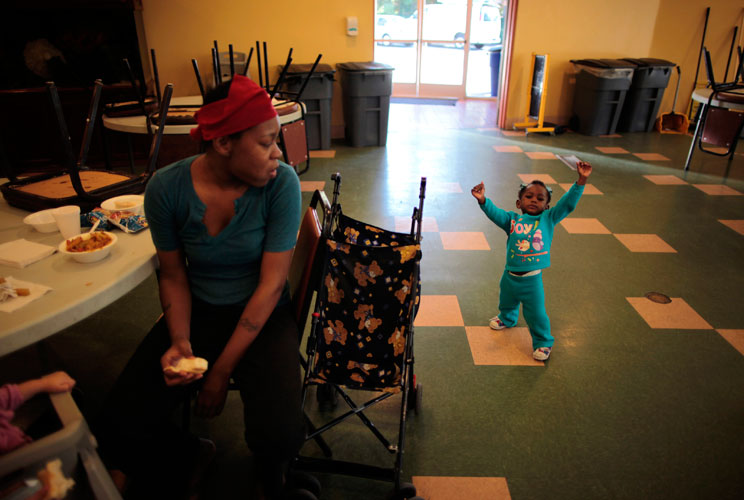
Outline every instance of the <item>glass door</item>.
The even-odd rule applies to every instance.
[[[467,37],[469,0],[452,0],[445,3],[429,3],[423,5],[419,66],[418,96],[423,96],[465,98],[465,63],[469,47],[465,44]]]
[[[490,96],[491,71],[489,65],[489,49],[499,43],[501,31],[500,0],[375,0],[375,60],[395,67],[393,74],[393,95],[400,96],[463,98],[467,95]]]

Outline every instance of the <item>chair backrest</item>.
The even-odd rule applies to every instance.
[[[311,285],[317,282],[317,251],[321,237],[321,223],[315,208],[308,207],[302,219],[288,277],[293,310],[301,335],[302,335],[309,311],[313,293]]]

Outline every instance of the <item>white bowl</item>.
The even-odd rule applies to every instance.
[[[32,226],[38,231],[44,233],[49,233],[58,231],[58,226],[52,214],[53,209],[48,209],[36,212],[24,217],[23,222]]]
[[[59,252],[64,254],[71,255],[77,262],[87,263],[96,262],[108,256],[112,248],[117,243],[117,238],[115,234],[105,231],[98,231],[94,233],[84,233],[65,240],[61,242],[58,248]],[[71,251],[67,249],[67,242],[73,240],[79,236],[86,240],[91,238],[93,234],[107,234],[111,239],[106,245],[96,249],[87,251]]]
[[[105,200],[101,205],[101,208],[111,211],[130,211],[138,215],[143,215],[144,211],[144,195],[122,195]]]

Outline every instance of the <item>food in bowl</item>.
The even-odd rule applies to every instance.
[[[117,238],[115,234],[101,230],[100,232],[84,233],[65,240],[61,242],[58,248],[59,252],[72,256],[76,261],[85,263],[98,261],[109,255],[112,247],[116,244]]]
[[[92,232],[89,237],[85,238],[82,235],[66,240],[66,249],[70,252],[86,252],[99,249],[104,247],[112,241],[112,237],[106,232]]]
[[[23,223],[30,225],[40,232],[47,233],[58,231],[58,226],[52,214],[52,209],[48,209],[30,214],[23,219]]]
[[[144,195],[122,195],[105,200],[101,205],[102,208],[111,212],[126,210],[138,215],[143,215]]]

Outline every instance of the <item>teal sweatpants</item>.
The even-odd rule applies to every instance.
[[[505,270],[500,283],[499,318],[508,327],[515,326],[518,319],[520,302],[523,306],[523,314],[527,323],[532,339],[533,349],[544,347],[552,347],[555,339],[551,334],[550,323],[545,307],[545,298],[542,277],[542,273],[526,277],[514,276]]]

